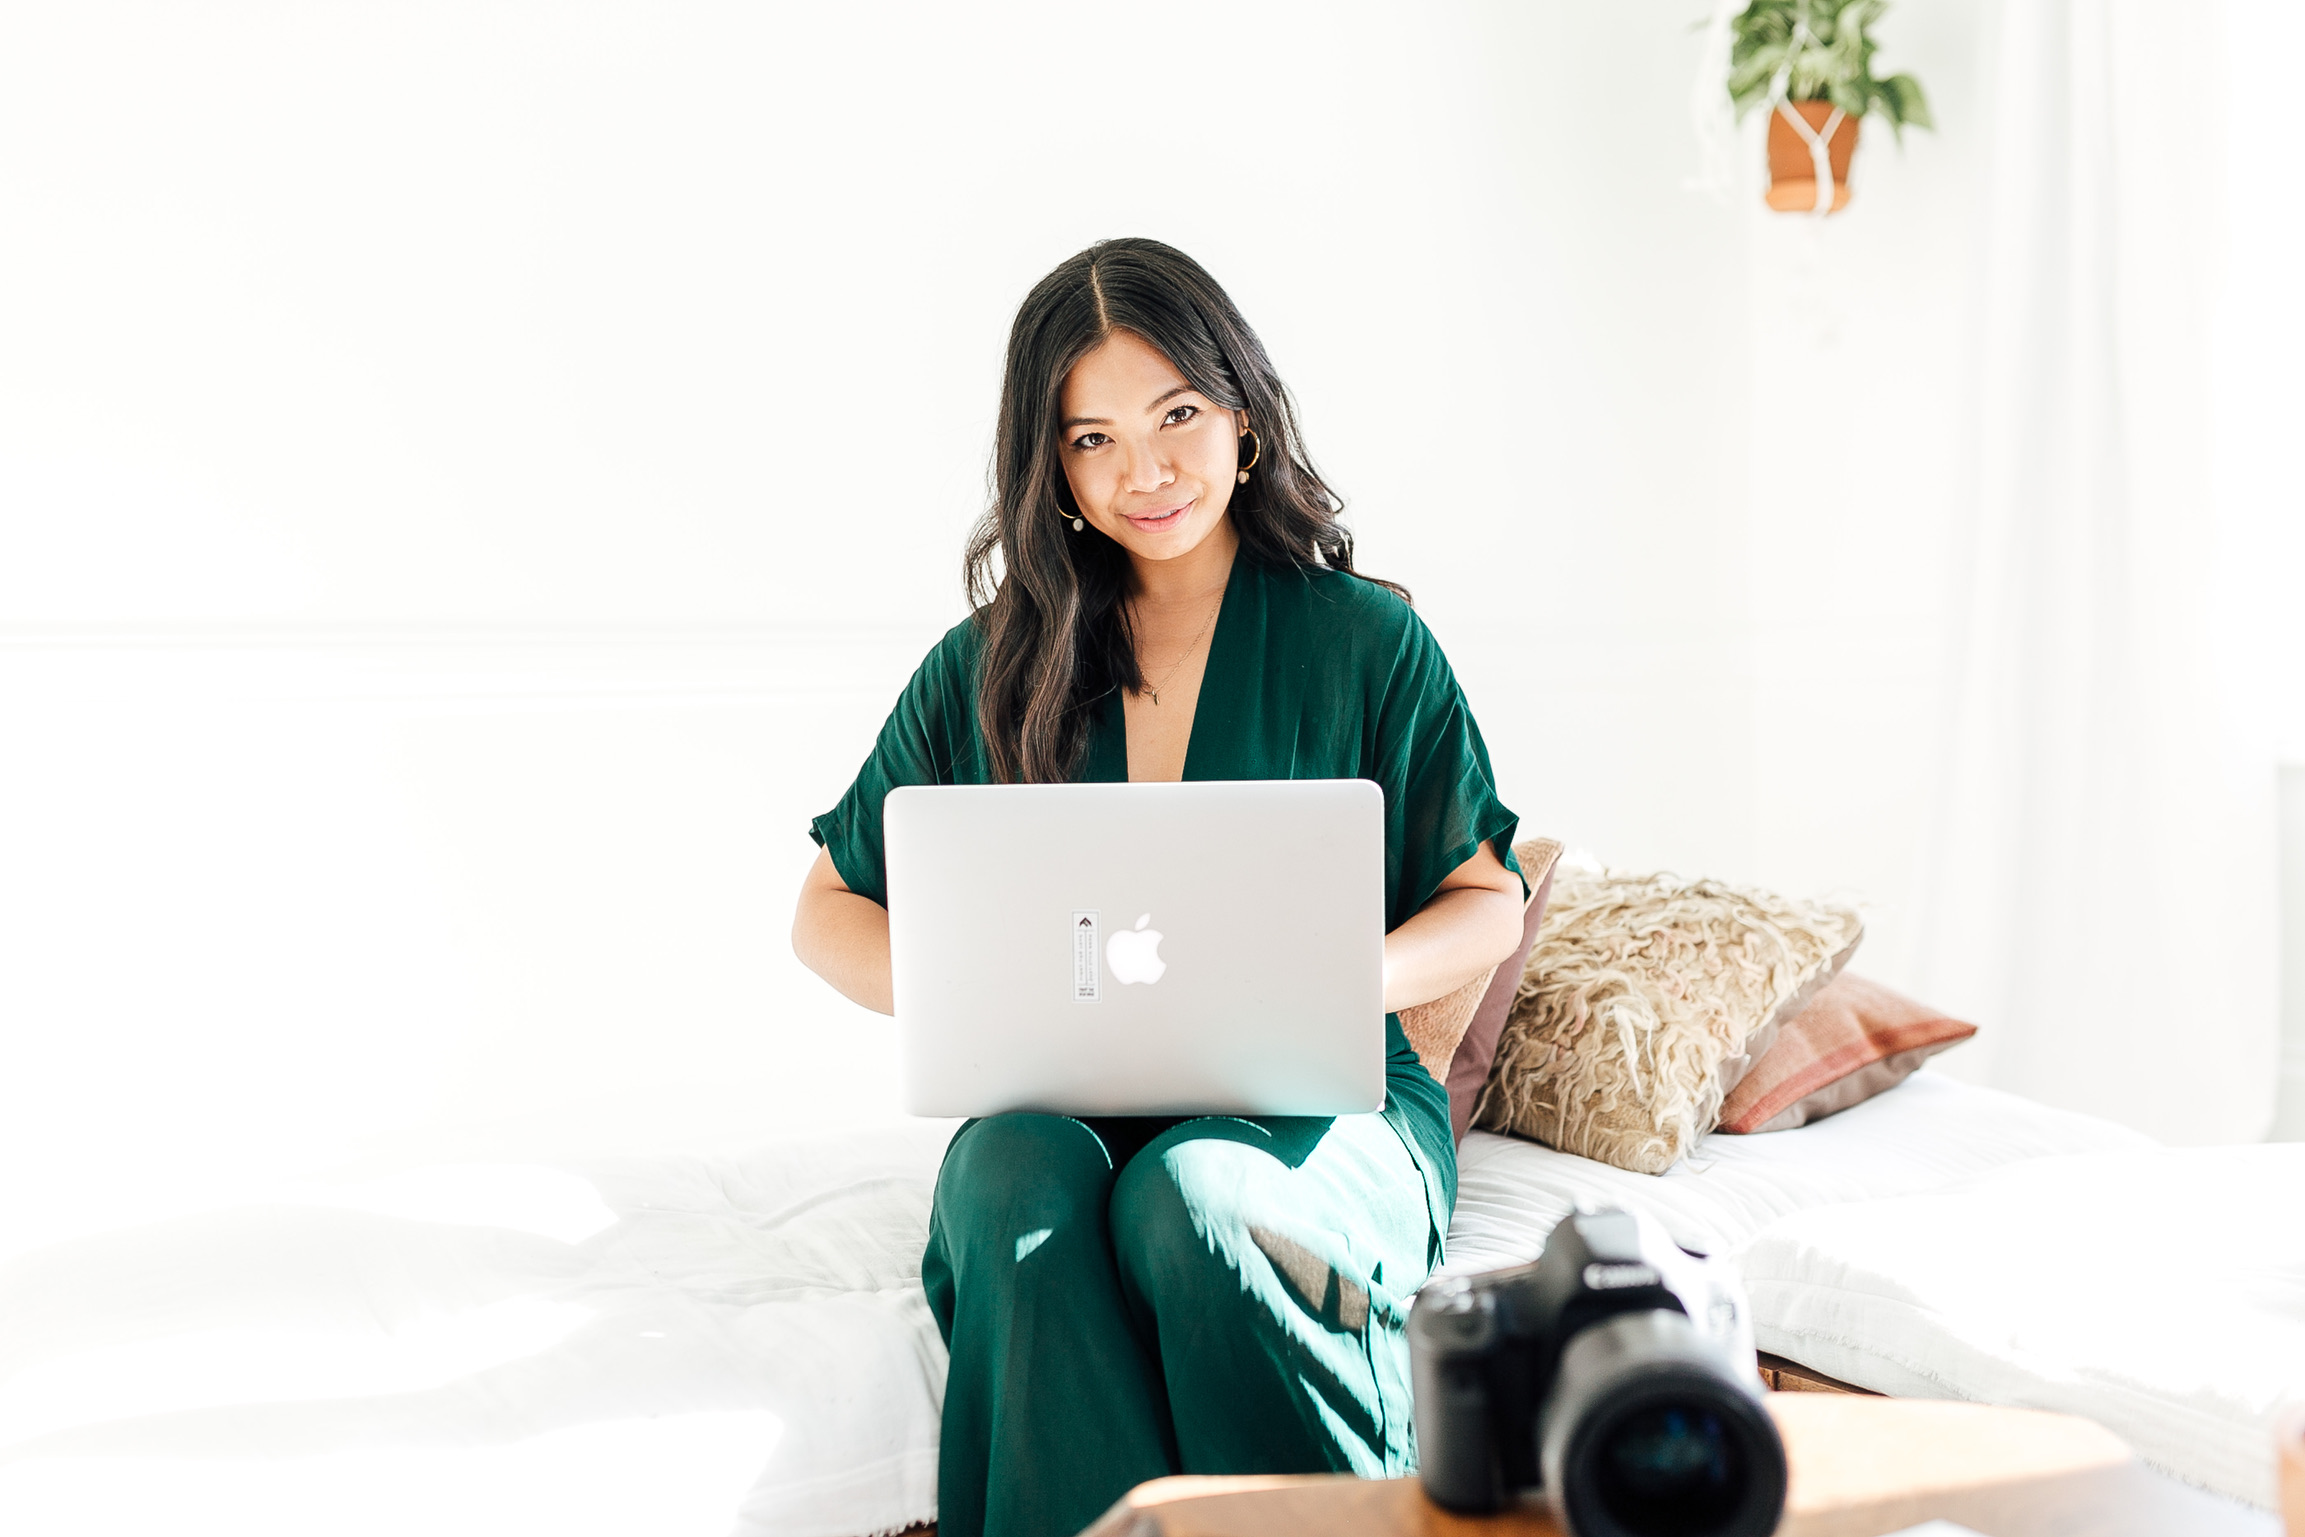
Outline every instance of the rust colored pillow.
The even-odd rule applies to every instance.
[[[1475,1104],[1493,1066],[1499,1039],[1516,994],[1530,949],[1534,943],[1553,882],[1553,868],[1563,848],[1557,841],[1540,838],[1516,846],[1515,853],[1534,891],[1525,911],[1523,934],[1517,950],[1492,973],[1485,991],[1450,1060],[1444,1081],[1449,1095],[1453,1136],[1460,1143],[1470,1126]]]
[[[1944,1016],[1876,982],[1843,972],[1820,990],[1804,1009],[1781,1027],[1773,1041],[1730,1092],[1722,1105],[1718,1129],[1732,1134],[1789,1130],[1858,1104],[1903,1081],[1929,1057],[1974,1036],[1976,1026]]]

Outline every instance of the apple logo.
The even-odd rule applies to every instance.
[[[1149,929],[1150,913],[1138,917],[1133,930],[1115,931],[1106,942],[1106,957],[1113,975],[1121,984],[1156,983],[1166,971],[1165,962],[1158,956],[1158,947],[1164,936],[1160,931]]]

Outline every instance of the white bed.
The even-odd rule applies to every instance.
[[[931,1187],[950,1124],[912,1123],[767,1147],[744,1159],[448,1167],[56,1246],[0,1267],[0,1531],[95,1537],[150,1531],[261,1537],[634,1533],[660,1537],[860,1537],[930,1519],[944,1354],[917,1282]],[[1477,1134],[1466,1143],[1451,1267],[1481,1267],[1526,1258],[1576,1198],[1641,1202],[1690,1246],[1735,1253],[1776,1216],[1930,1188],[2048,1153],[2125,1152],[2148,1144],[2136,1134],[1924,1073],[1871,1103],[1794,1133],[1708,1140],[1691,1162],[1662,1177],[1633,1175],[1528,1144]]]
[[[2105,1423],[2148,1460],[2185,1480],[2270,1509],[2274,1496],[2273,1422],[2286,1406],[2305,1404],[2305,1144],[2275,1144],[2038,1159],[1931,1192],[1803,1212],[1771,1225],[1744,1258],[1761,1345],[1847,1382],[1902,1396],[1951,1397],[2077,1413]]]
[[[930,1516],[945,1355],[917,1280],[932,1181],[952,1124],[916,1122],[768,1146],[743,1159],[653,1158],[572,1166],[459,1165],[61,1245],[0,1266],[0,1532],[85,1537],[161,1532],[249,1537],[591,1537],[851,1536],[900,1528]]]
[[[1554,1224],[1580,1201],[1644,1206],[1686,1247],[1734,1260],[1770,1222],[1799,1210],[1923,1191],[2009,1164],[2050,1155],[2131,1151],[2155,1146],[2148,1137],[2115,1124],[1964,1083],[1925,1069],[1894,1089],[1847,1111],[1791,1132],[1705,1138],[1694,1153],[1661,1177],[1634,1173],[1524,1141],[1474,1131],[1460,1148],[1460,1187],[1446,1268],[1461,1273],[1532,1259]]]

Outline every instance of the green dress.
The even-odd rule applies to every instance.
[[[1331,1118],[1084,1119],[1015,1113],[969,1122],[952,1140],[936,1188],[922,1279],[950,1351],[941,1436],[938,1527],[943,1537],[1067,1537],[1140,1481],[1170,1473],[1337,1471],[1390,1476],[1414,1467],[1404,1323],[1408,1301],[1438,1262],[1454,1202],[1456,1169],[1447,1098],[1388,1015],[1387,1105],[1377,1114]],[[1498,801],[1485,745],[1441,649],[1407,604],[1384,588],[1323,568],[1266,569],[1244,554],[1235,560],[1211,643],[1183,773],[1185,780],[1367,777],[1385,790],[1387,931],[1411,917],[1484,840],[1508,863],[1516,818]],[[979,636],[967,621],[951,631],[914,674],[851,788],[811,829],[852,892],[886,902],[882,799],[898,785],[990,781],[973,702]],[[1126,780],[1126,734],[1118,692],[1095,702],[1080,780]]]

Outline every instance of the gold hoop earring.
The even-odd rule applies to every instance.
[[[1252,438],[1254,449],[1249,463],[1240,467],[1236,474],[1236,483],[1246,485],[1250,471],[1261,459],[1261,438],[1253,428],[1247,428],[1243,431]]]

